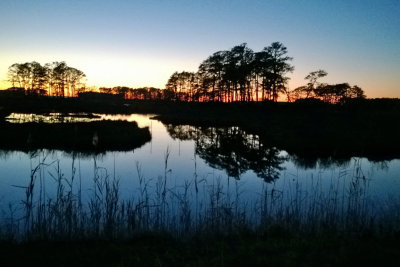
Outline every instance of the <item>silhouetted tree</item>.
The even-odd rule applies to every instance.
[[[83,72],[75,68],[70,67],[64,62],[54,62],[50,64],[46,64],[43,66],[39,63],[34,61],[21,64],[17,63],[10,66],[8,70],[8,79],[14,88],[17,86],[24,89],[27,93],[44,94],[47,92],[48,95],[65,96],[65,95],[72,96],[76,96],[78,91],[85,87],[82,81],[85,76]]]
[[[308,81],[307,85],[299,87],[292,91],[293,98],[298,99],[306,98],[305,99],[311,98],[316,96],[316,91],[315,93],[316,88],[321,87],[322,84],[318,82],[318,79],[326,76],[327,72],[323,70],[319,69],[321,70],[314,71],[309,73],[304,79]]]
[[[37,62],[33,61],[35,62],[28,63],[30,64],[31,74],[31,82],[30,89],[32,93],[42,94],[42,92],[46,90],[47,74],[47,70],[45,66],[43,66]]]
[[[117,86],[112,88],[112,92],[115,94],[118,94],[125,98],[127,98],[128,93],[131,89],[129,87],[123,86]]]
[[[356,85],[354,85],[346,91],[345,97],[348,98],[364,98],[366,97],[364,92],[361,88]]]
[[[182,100],[193,101],[199,87],[199,84],[197,76],[195,73],[183,71],[184,72],[176,72],[172,74],[168,81],[166,85],[166,89],[174,92],[174,96],[175,100]]]
[[[327,84],[323,84],[319,86],[315,89],[315,95],[321,99],[326,102],[332,103],[336,103],[345,96],[347,91],[351,88],[349,84],[347,83],[340,83],[342,84],[337,84],[331,85]]]
[[[197,73],[177,72],[173,73],[166,84],[166,88],[171,91],[175,92],[175,98],[181,100],[221,101],[225,102],[240,101],[259,101],[259,89],[261,84],[261,100],[268,100],[277,101],[279,93],[285,93],[288,95],[286,84],[289,78],[285,75],[295,69],[288,63],[293,59],[287,56],[287,48],[278,42],[274,42],[270,46],[266,47],[260,52],[254,53],[245,43],[235,46],[228,51],[219,51],[213,54],[201,63]]]
[[[228,85],[226,92],[224,89],[224,83],[227,83],[223,79],[225,68],[226,55],[227,51],[220,51],[215,53],[202,62],[199,67],[198,74],[200,81],[200,90],[199,94],[205,99],[213,101],[217,99],[219,101],[228,101],[230,92]],[[223,94],[227,92],[227,95]]]
[[[81,71],[75,68],[69,67],[68,67],[66,71],[66,81],[68,89],[69,95],[70,96],[77,96],[78,91],[81,91],[82,87],[84,87],[84,85],[82,82],[83,78],[87,76]]]
[[[360,87],[356,86],[351,87],[348,83],[342,83],[333,85],[319,82],[318,79],[326,76],[327,72],[323,70],[319,70],[311,72],[304,78],[308,81],[307,85],[298,87],[292,92],[292,96],[297,99],[317,98],[326,102],[332,103],[336,103],[340,101],[345,98],[365,98],[364,92]]]
[[[232,86],[233,84],[234,96],[231,100],[238,101],[245,101],[248,95],[245,91],[250,90],[250,86],[251,68],[253,56],[253,51],[247,47],[246,43],[233,47],[227,54],[227,60],[226,73],[225,77]]]
[[[65,95],[65,91],[67,84],[67,71],[68,67],[66,63],[64,62],[53,62],[52,65],[51,70],[52,68],[51,74],[52,82],[53,82],[52,86],[54,93],[54,95],[64,97]]]
[[[31,72],[30,63],[26,63],[20,64],[16,63],[12,65],[11,65],[8,70],[8,78],[13,87],[17,87],[24,88],[24,90],[26,90],[30,88],[31,82]]]
[[[276,102],[278,98],[278,93],[285,93],[286,88],[286,84],[289,79],[286,75],[288,72],[292,72],[294,69],[294,67],[288,63],[293,59],[287,56],[287,49],[282,43],[278,42],[274,42],[269,46],[264,48],[263,50],[267,55],[268,60],[266,61],[268,66],[264,72],[266,85],[266,89],[268,90],[268,99]]]

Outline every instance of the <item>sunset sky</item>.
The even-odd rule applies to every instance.
[[[289,86],[291,90],[305,83],[304,78],[310,71],[325,69],[329,75],[322,81],[330,83],[348,82],[363,88],[368,97],[400,97],[400,0],[248,0],[244,1],[234,0],[146,0],[141,1],[125,0],[106,1],[102,0],[0,0],[0,89],[8,88],[7,69],[11,64],[37,61],[43,64],[55,61],[66,61],[68,65],[82,70],[87,76],[87,84],[95,86],[114,86],[123,85],[132,87],[152,86],[162,88],[173,71],[196,71],[199,64],[214,52],[229,49],[245,41],[255,52],[275,41],[283,42],[294,59],[292,63],[295,67]]]

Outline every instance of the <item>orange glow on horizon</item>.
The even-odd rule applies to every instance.
[[[142,57],[135,59],[124,59],[120,56],[112,60],[101,58],[89,60],[89,57],[73,57],[65,60],[68,65],[82,70],[86,75],[86,88],[94,89],[96,90],[101,87],[109,87],[124,86],[132,88],[152,87],[164,89],[168,79],[174,71],[184,70],[195,71],[197,65],[188,62],[167,62],[151,58],[147,60]],[[348,82],[352,85],[359,85],[363,90],[368,98],[381,98],[385,97],[392,98],[400,98],[398,85],[395,80],[391,79],[384,80],[388,83],[382,88],[382,79],[386,79],[383,73],[380,77],[366,76],[362,76],[363,80],[357,81],[348,81],[334,73],[328,71],[328,77],[323,79],[321,82],[332,83]],[[12,86],[7,80],[8,67],[15,63],[30,62],[35,60],[31,57],[27,57],[27,60],[21,60],[19,56],[15,60],[10,57],[6,57],[0,64],[0,90],[8,89]],[[304,74],[299,71],[295,72],[289,75],[290,79],[287,86],[292,90],[300,86],[305,85]],[[39,63],[43,64],[54,61],[44,57],[45,60],[38,60]],[[282,93],[277,101],[286,101],[286,96]],[[178,63],[180,67],[176,68]]]

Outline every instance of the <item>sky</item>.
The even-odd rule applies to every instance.
[[[135,88],[145,86],[164,87],[170,75],[176,71],[196,71],[201,62],[216,51],[226,50],[245,42],[252,50],[259,51],[277,40],[287,47],[289,56],[293,57],[294,72],[290,74],[289,88],[293,89],[306,83],[304,77],[310,72],[323,68],[329,75],[320,81],[330,83],[347,83],[361,87],[368,97],[400,97],[400,0],[208,0],[112,0],[0,0],[0,89],[8,88],[7,71],[11,64],[36,61],[42,64],[65,60],[68,65],[81,70],[87,75],[87,86],[127,86]]]

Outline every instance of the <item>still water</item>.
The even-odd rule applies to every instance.
[[[237,127],[220,128],[210,127],[197,127],[185,125],[169,125],[153,119],[153,115],[98,115],[88,118],[84,116],[66,116],[60,117],[52,115],[43,116],[20,114],[13,114],[7,118],[9,122],[18,123],[33,121],[51,123],[56,121],[69,122],[73,121],[114,120],[136,121],[140,128],[147,127],[151,134],[151,140],[142,146],[127,152],[111,151],[99,154],[91,154],[77,153],[54,150],[41,150],[28,152],[0,150],[0,212],[7,214],[10,204],[17,205],[25,198],[26,190],[33,174],[36,184],[35,190],[42,190],[44,195],[50,199],[56,195],[57,174],[61,173],[66,185],[81,189],[84,198],[93,194],[93,180],[98,172],[119,181],[121,199],[135,198],[141,191],[140,176],[147,183],[150,194],[156,190],[156,181],[165,177],[168,190],[181,190],[194,181],[204,188],[217,184],[225,194],[231,193],[240,197],[249,207],[262,196],[262,191],[267,187],[282,191],[306,191],[317,187],[321,190],[328,190],[334,185],[340,184],[341,192],[347,194],[347,184],[358,170],[367,184],[369,198],[384,201],[400,195],[400,159],[395,159],[388,161],[374,162],[365,158],[333,159],[302,159],[272,147],[264,148],[257,135],[249,134]],[[40,170],[35,172],[36,166],[41,166]],[[202,198],[208,198],[207,194],[203,194]]]

